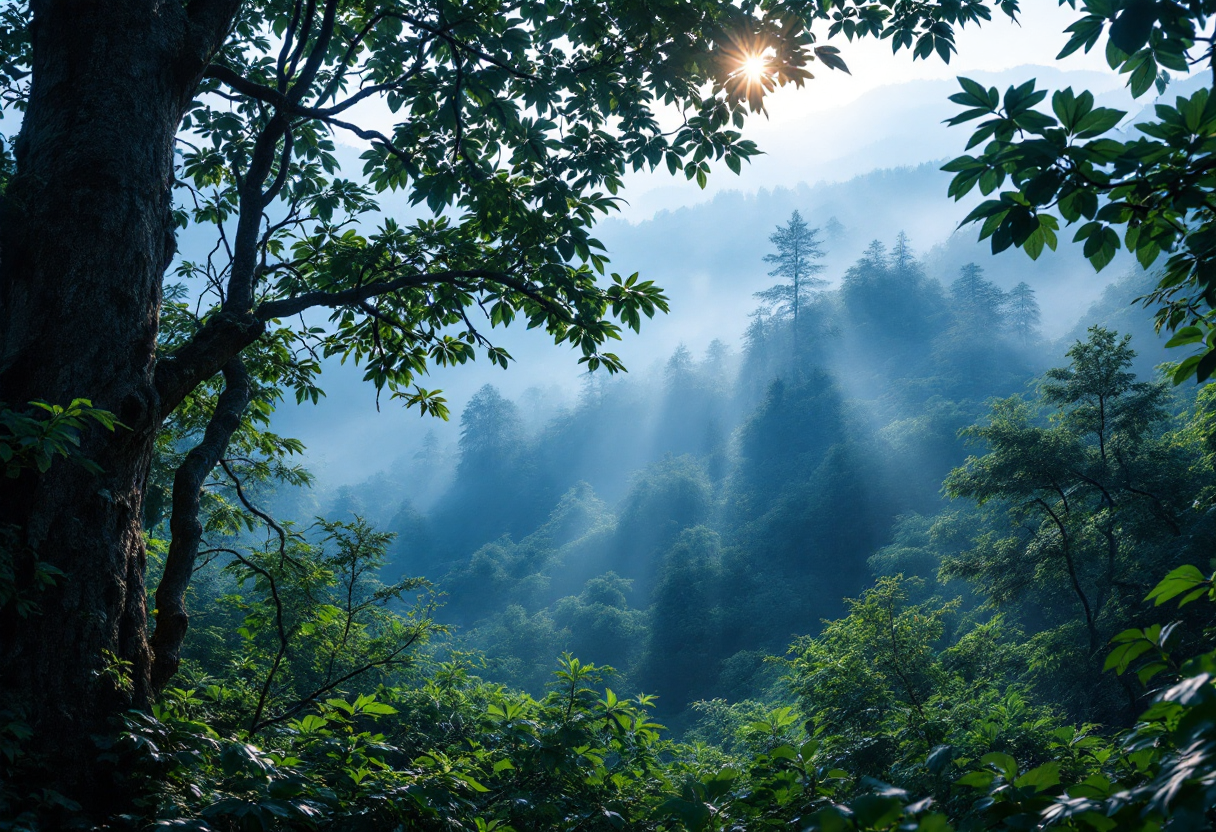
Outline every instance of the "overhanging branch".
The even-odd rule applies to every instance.
[[[250,314],[218,313],[209,318],[192,339],[158,362],[154,377],[163,413],[170,413],[201,383],[217,374],[227,363],[264,334],[268,322],[293,316],[311,308],[322,307],[358,306],[361,302],[407,289],[439,284],[456,284],[465,279],[498,284],[527,297],[544,308],[547,313],[567,323],[573,320],[573,312],[565,303],[544,295],[527,281],[503,272],[484,269],[469,269],[407,274],[397,278],[333,292],[317,291],[264,302]]]
[[[167,356],[158,361],[154,378],[160,401],[161,413],[166,415],[172,412],[197,386],[217,373],[235,356],[265,333],[265,320],[253,315],[243,315],[221,312],[208,319],[192,339]]]
[[[291,316],[313,307],[326,307],[353,306],[369,299],[407,289],[436,284],[451,283],[464,279],[474,279],[499,283],[543,305],[550,313],[569,321],[572,317],[570,311],[562,304],[542,295],[526,282],[502,272],[480,269],[470,269],[405,275],[392,280],[374,283],[334,292],[317,291],[263,303],[255,311],[256,317],[264,322]]]

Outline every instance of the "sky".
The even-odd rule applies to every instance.
[[[609,246],[613,268],[627,274],[636,270],[667,288],[674,309],[616,347],[634,375],[655,371],[680,343],[700,353],[714,337],[738,347],[756,291],[771,283],[763,263],[768,233],[796,207],[817,224],[837,215],[854,232],[827,261],[837,276],[872,237],[887,240],[906,230],[919,253],[950,268],[975,247],[973,230],[955,231],[968,207],[946,199],[948,176],[937,171],[942,161],[962,151],[970,131],[941,124],[960,108],[948,101],[961,74],[1001,88],[1037,76],[1048,87],[1071,85],[1092,90],[1103,104],[1135,112],[1149,101],[1131,102],[1121,78],[1106,67],[1101,48],[1054,61],[1078,12],[1045,0],[1029,0],[1018,25],[1003,18],[958,32],[957,53],[948,66],[935,57],[915,62],[907,51],[892,55],[888,41],[837,42],[852,74],[812,66],[817,76],[803,87],[782,89],[768,98],[767,117],[753,118],[743,132],[765,151],[737,176],[718,164],[705,191],[665,171],[628,175],[622,213],[602,223],[597,234]],[[574,399],[580,379],[577,355],[517,326],[495,338],[518,359],[504,372],[483,362],[437,371],[421,384],[444,390],[454,421],[443,425],[385,399],[377,411],[373,390],[352,367],[328,367],[322,384],[330,395],[318,406],[285,405],[276,417],[276,429],[305,441],[308,465],[330,483],[354,482],[411,455],[431,428],[447,443],[456,441],[460,409],[477,388],[492,382],[510,397],[544,397],[557,404]],[[1035,264],[1048,335],[1062,335],[1116,273],[1096,278],[1075,252],[1064,252]],[[1014,285],[1031,266],[1019,251],[999,257],[993,279]],[[920,167],[883,178],[881,170]]]
[[[738,189],[747,191],[806,180],[782,178],[780,172],[806,157],[825,160],[815,171],[815,179],[837,179],[863,172],[854,165],[836,168],[826,162],[836,159],[884,115],[867,107],[849,108],[869,93],[894,89],[911,81],[949,81],[947,95],[957,91],[955,76],[998,73],[1021,66],[1040,66],[1075,72],[1089,71],[1103,77],[1089,79],[1092,92],[1123,88],[1123,79],[1107,67],[1101,48],[1054,60],[1068,39],[1063,30],[1079,16],[1075,10],[1047,0],[1027,0],[1017,24],[1000,15],[981,27],[969,26],[956,33],[957,52],[948,65],[936,57],[914,61],[907,50],[893,55],[888,41],[832,39],[849,67],[850,74],[811,65],[816,77],[801,88],[785,87],[768,97],[767,116],[749,123],[746,132],[767,153],[735,178],[722,168],[703,193],[693,182],[676,183],[664,172],[631,175],[625,193],[629,203],[622,216],[634,221],[646,219],[662,208],[670,209],[698,202],[720,190]],[[872,167],[892,166],[909,162],[896,145],[880,157],[871,157]],[[916,128],[936,127],[944,140],[946,129],[938,120],[909,113]],[[897,95],[884,103],[898,112],[902,109]],[[844,115],[851,128],[843,135],[838,121]]]

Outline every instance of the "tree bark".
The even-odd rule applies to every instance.
[[[103,468],[97,475],[65,461],[0,483],[0,525],[15,529],[18,582],[29,582],[37,559],[64,572],[53,587],[39,594],[40,614],[21,620],[12,609],[0,610],[0,695],[26,708],[39,750],[80,764],[90,735],[122,708],[145,706],[151,693],[142,520],[143,499],[155,434],[165,414],[154,383],[156,342],[163,275],[174,253],[171,195],[174,135],[208,59],[223,39],[237,1],[199,0],[189,4],[151,0],[34,0],[31,97],[14,150],[17,166],[0,211],[0,400],[16,408],[36,399],[62,405],[79,396],[115,413],[124,425],[113,434],[97,429],[86,434],[80,451]]]

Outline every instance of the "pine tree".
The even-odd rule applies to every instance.
[[[1037,335],[1041,317],[1040,308],[1035,297],[1035,290],[1025,282],[1021,282],[1010,291],[1008,298],[1008,323],[1010,328],[1018,337],[1023,345],[1028,345],[1033,338]]]
[[[1004,292],[995,284],[983,278],[984,269],[975,263],[969,263],[961,267],[959,277],[951,286],[951,294],[955,309],[955,313],[962,325],[974,333],[982,329],[990,332],[1003,327],[1005,320],[1003,313],[1007,300]]]
[[[603,404],[608,381],[605,373],[597,373],[589,370],[581,374],[580,379],[579,408],[600,408]]]
[[[923,265],[918,259],[907,234],[901,230],[897,235],[887,259],[889,276],[894,282],[900,292],[912,293],[921,291],[930,283],[925,272]]]
[[[522,421],[515,403],[502,396],[494,386],[487,384],[478,390],[470,399],[461,416],[461,433],[459,441],[460,459],[458,470],[462,479],[476,479],[503,472],[516,452],[524,434]]]
[[[770,242],[776,246],[778,252],[765,255],[764,262],[776,264],[769,276],[785,278],[789,283],[775,286],[756,294],[757,298],[774,305],[782,312],[792,314],[794,349],[795,356],[798,350],[799,311],[801,305],[808,300],[812,291],[827,284],[825,280],[816,277],[825,267],[812,261],[822,259],[825,255],[819,240],[819,229],[808,227],[798,211],[794,211],[786,225],[780,226],[770,237]]]
[[[847,233],[847,229],[839,220],[836,216],[832,216],[827,222],[824,227],[824,231],[828,239],[832,241],[837,241],[844,237]]]
[[[438,493],[444,462],[444,451],[434,430],[428,430],[418,451],[414,453],[409,477],[412,485],[413,502],[431,502]]]
[[[951,355],[962,358],[962,368],[972,393],[979,391],[983,378],[991,375],[999,352],[995,335],[1004,329],[1006,322],[1004,313],[1006,294],[995,284],[985,279],[983,268],[973,262],[961,266],[959,276],[950,287],[951,310],[953,321],[945,337]]]
[[[868,245],[861,258],[859,265],[863,265],[870,268],[884,270],[889,266],[889,256],[885,246],[880,240],[875,239]]]
[[[902,229],[897,235],[891,254],[891,265],[896,274],[902,275],[915,269],[915,257],[911,247],[909,238]]]

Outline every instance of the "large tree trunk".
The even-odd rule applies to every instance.
[[[68,462],[57,462],[45,475],[29,471],[16,480],[0,480],[0,523],[16,527],[19,583],[31,580],[35,558],[64,572],[54,587],[39,593],[40,614],[21,620],[12,608],[0,612],[0,695],[29,709],[38,748],[80,762],[89,735],[123,707],[145,705],[150,694],[142,507],[155,431],[163,416],[153,381],[162,278],[174,248],[170,214],[174,135],[203,65],[188,47],[193,24],[180,4],[141,0],[34,0],[32,89],[15,151],[18,170],[7,191],[0,216],[0,400],[17,408],[34,399],[63,405],[78,396],[115,413],[125,426],[111,435],[97,428],[88,434],[81,450],[104,470],[98,476]]]

